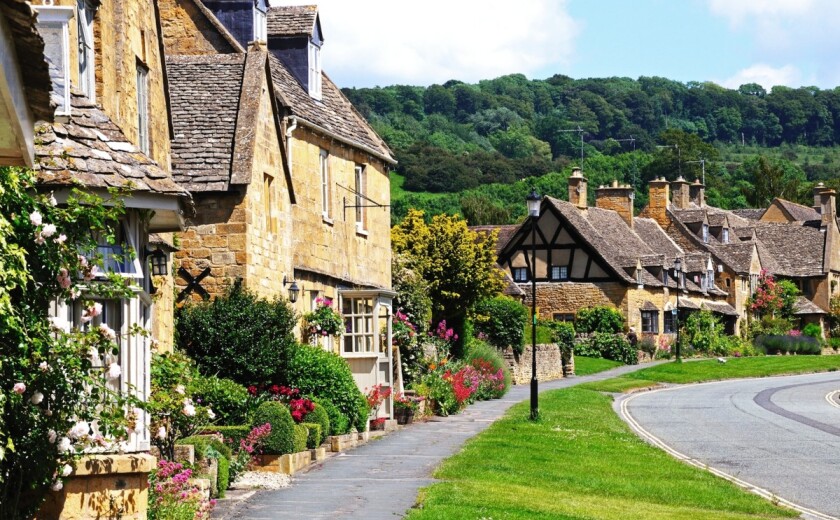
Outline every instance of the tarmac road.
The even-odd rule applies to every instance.
[[[756,486],[760,494],[799,506],[807,518],[840,518],[840,405],[837,392],[840,388],[840,374],[833,373],[727,381],[697,385],[673,386],[662,390],[639,393],[616,401],[616,409],[643,437],[690,463],[727,474],[744,483]]]

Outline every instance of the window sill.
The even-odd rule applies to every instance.
[[[333,219],[327,216],[322,214],[322,222],[328,225],[333,227],[334,223]]]
[[[342,352],[340,357],[349,358],[379,358],[380,354],[376,352],[352,352],[354,353],[346,352]]]
[[[366,238],[370,235],[369,234],[368,230],[361,228],[357,227],[356,230],[356,235],[361,237]]]

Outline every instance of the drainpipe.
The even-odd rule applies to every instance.
[[[285,134],[286,139],[287,161],[288,162],[287,167],[289,172],[293,171],[292,170],[292,137],[293,131],[297,128],[298,122],[296,117],[290,117],[291,125],[287,127]]]

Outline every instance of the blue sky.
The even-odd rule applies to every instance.
[[[518,0],[422,0],[320,0],[319,4],[325,40],[322,56],[325,70],[338,85],[362,87],[396,84],[428,85],[454,79],[472,82],[511,73],[522,73],[531,78],[546,78],[558,72],[575,78],[617,76],[660,76],[681,81],[712,81],[731,88],[754,81],[769,89],[772,85],[834,87],[840,85],[840,37],[836,20],[840,20],[840,0]]]

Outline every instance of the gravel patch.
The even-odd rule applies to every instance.
[[[234,488],[239,489],[253,488],[260,489],[269,489],[274,490],[284,488],[290,486],[290,477],[284,474],[278,473],[254,471],[248,471],[239,475],[233,485]]]

